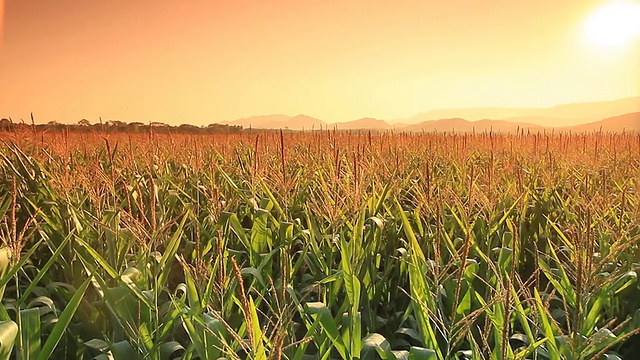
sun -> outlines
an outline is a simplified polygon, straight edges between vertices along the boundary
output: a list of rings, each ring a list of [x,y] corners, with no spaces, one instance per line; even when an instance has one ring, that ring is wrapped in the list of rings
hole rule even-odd
[[[612,1],[604,4],[594,10],[584,23],[584,35],[587,41],[591,44],[602,47],[617,47],[626,45],[634,41],[640,37],[640,2],[636,1]]]

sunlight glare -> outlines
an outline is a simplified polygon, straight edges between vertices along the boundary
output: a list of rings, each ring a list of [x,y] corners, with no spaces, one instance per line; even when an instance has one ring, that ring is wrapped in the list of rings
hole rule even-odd
[[[599,47],[616,47],[626,45],[634,41],[640,34],[640,2],[634,1],[613,1],[605,4],[593,11],[591,15],[587,18],[584,24],[584,34],[588,42]]]

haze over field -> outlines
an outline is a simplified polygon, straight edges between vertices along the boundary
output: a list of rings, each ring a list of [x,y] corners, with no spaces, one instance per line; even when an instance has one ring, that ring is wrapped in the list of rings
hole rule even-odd
[[[555,128],[569,130],[598,128],[603,124],[605,130],[623,129],[640,131],[640,119],[633,121],[635,114],[640,114],[640,97],[612,101],[557,105],[549,108],[488,108],[466,109],[449,109],[429,111],[406,119],[386,120],[371,118],[365,118],[344,122],[332,123],[305,115],[289,116],[280,114],[256,116],[230,121],[221,122],[222,124],[239,125],[247,128],[276,129],[285,128],[295,130],[304,130],[324,128],[335,128],[341,130],[383,130],[394,129],[404,131],[452,131],[482,131],[491,129],[506,132],[513,132],[520,128],[539,130],[546,128]],[[627,119],[623,124],[611,123],[611,120],[601,123],[604,119],[617,118],[622,115]]]
[[[127,121],[205,124],[272,114],[304,115],[330,124],[366,118],[386,120],[387,126],[450,118],[471,120],[494,119],[568,127],[624,113],[599,113],[586,107],[557,116],[563,108],[541,109],[558,105],[633,98],[640,96],[640,24],[640,2],[636,0],[498,1],[475,3],[464,1],[296,1],[260,2],[243,0],[201,1],[136,0],[72,1],[0,0],[0,116],[27,119],[32,111],[39,122],[57,121],[71,123],[84,118],[97,122],[98,117]],[[476,109],[450,111],[432,109]]]

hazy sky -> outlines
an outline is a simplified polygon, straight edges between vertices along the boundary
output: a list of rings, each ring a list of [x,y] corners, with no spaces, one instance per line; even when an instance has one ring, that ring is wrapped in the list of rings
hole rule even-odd
[[[254,1],[234,0],[5,0],[2,39],[0,51],[0,117],[28,118],[31,111],[41,121],[76,122],[83,117],[96,122],[98,118],[131,121],[205,124],[255,115],[282,113],[292,115],[302,113],[331,122],[350,120],[367,116],[388,119],[407,117],[426,110],[440,108],[490,106],[548,106],[560,103],[606,100],[640,95],[640,36],[612,43],[599,41],[593,33],[608,36],[607,28],[622,21],[605,22],[585,32],[585,23],[597,8],[612,1],[592,0],[266,0]]]

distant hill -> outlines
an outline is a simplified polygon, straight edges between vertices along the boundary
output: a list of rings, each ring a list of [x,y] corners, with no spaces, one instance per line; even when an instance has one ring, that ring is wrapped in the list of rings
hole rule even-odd
[[[248,128],[250,127],[258,129],[276,129],[309,130],[313,128],[318,129],[321,127],[327,127],[327,123],[321,120],[302,114],[291,117],[293,116],[278,114],[268,115],[256,116],[230,121],[221,122],[221,124],[238,125]]]
[[[394,127],[383,120],[372,118],[363,118],[361,119],[345,122],[330,124],[330,128],[334,126],[340,130],[382,130],[391,129]]]
[[[265,124],[276,122],[282,122],[286,121],[292,117],[280,114],[274,114],[272,115],[267,115],[253,116],[246,118],[239,119],[231,121],[224,121],[220,122],[221,124],[238,125],[245,127],[245,128],[252,127],[260,128]]]
[[[321,120],[305,115],[300,114],[293,117],[289,119],[288,124],[289,129],[301,130],[305,129],[306,130],[311,130],[312,128],[319,129],[321,125],[323,127],[328,127],[327,123]]]
[[[330,124],[318,119],[303,114],[292,116],[280,114],[256,116],[230,121],[222,122],[222,124],[241,126],[245,128],[307,130],[325,128],[343,130],[392,130],[412,132],[430,131],[447,132],[478,132],[489,131],[507,133],[512,133],[520,129],[532,131],[542,131],[553,128],[580,132],[598,130],[602,125],[603,131],[622,131],[622,129],[639,131],[637,116],[640,111],[640,96],[618,100],[558,105],[547,108],[483,108],[435,110],[419,114],[411,118],[388,121],[372,118],[363,118],[351,121]]]
[[[559,105],[545,110],[541,116],[556,118],[565,118],[563,119],[575,118],[579,120],[579,123],[587,123],[591,121],[597,121],[620,114],[627,114],[636,112],[640,112],[640,97],[628,98],[610,101]]]
[[[261,129],[288,129],[292,130],[331,129],[336,128],[340,130],[374,130],[378,131],[393,130],[408,132],[447,132],[466,133],[491,131],[495,133],[514,133],[520,130],[535,132],[548,130],[554,128],[561,131],[584,132],[602,131],[609,132],[635,131],[640,133],[640,111],[607,118],[598,121],[572,126],[553,126],[559,123],[557,119],[550,118],[528,117],[511,118],[507,120],[499,120],[485,119],[474,121],[458,118],[437,119],[424,121],[417,124],[389,124],[383,120],[371,118],[364,118],[352,121],[330,124],[318,119],[304,115],[299,115],[291,117],[286,115],[278,115],[256,116],[223,123],[227,125],[242,126],[246,129],[250,128]],[[545,126],[537,124],[533,121],[543,122]]]
[[[430,119],[416,124],[390,123],[380,119],[364,118],[347,122],[328,124],[321,120],[303,114],[292,116],[280,114],[257,116],[203,126],[184,124],[176,126],[155,122],[148,124],[137,122],[128,123],[118,120],[111,120],[92,125],[88,120],[84,119],[75,124],[63,124],[53,121],[46,124],[33,125],[39,130],[56,131],[71,130],[69,131],[88,132],[92,131],[140,133],[146,132],[203,134],[214,133],[238,133],[250,128],[261,129],[317,130],[322,129],[336,129],[342,131],[348,130],[412,132],[434,132],[479,133],[491,131],[495,133],[514,133],[518,131],[533,132],[554,131],[579,133],[608,132],[634,132],[640,135],[640,110],[619,115],[606,116],[598,120],[571,126],[558,126],[563,124],[560,118],[530,116],[516,117],[505,119],[486,119],[471,121],[458,117],[439,119]],[[24,123],[15,123],[3,117],[0,121],[0,131],[13,131],[21,129],[31,129],[32,125]]]
[[[438,109],[420,113],[412,117],[394,120],[390,121],[390,123],[395,123],[397,122],[411,124],[419,124],[428,121],[432,121],[436,119],[466,119],[470,121],[476,121],[486,119],[504,119],[530,116],[539,109],[533,108],[460,108],[456,109]]]
[[[550,128],[559,126],[557,124],[563,124],[567,123],[567,119],[559,118],[554,118],[538,116],[518,116],[520,117],[505,118],[500,120],[507,122],[526,124],[530,124],[537,125],[545,127],[550,127]]]
[[[631,131],[640,132],[640,112],[635,112],[617,116],[611,117],[598,121],[580,125],[566,128],[562,130],[570,130],[573,132],[596,132],[601,130],[604,132],[620,132],[624,131],[629,132]]]
[[[407,119],[399,119],[391,122],[403,122],[413,124],[435,119],[462,118],[472,121],[487,119],[503,120],[508,122],[529,123],[546,126],[572,126],[596,121],[619,114],[625,114],[640,111],[640,96],[608,101],[565,104],[547,108],[479,108],[445,109],[428,111]]]
[[[427,121],[401,128],[400,131],[411,132],[422,132],[420,131],[430,132],[434,131],[441,132],[450,132],[454,131],[458,133],[467,133],[474,132],[478,133],[487,131],[491,131],[495,133],[514,133],[519,130],[539,131],[543,131],[544,127],[532,124],[522,123],[516,123],[498,120],[488,120],[470,121],[459,118],[452,118],[448,119],[443,119]]]

